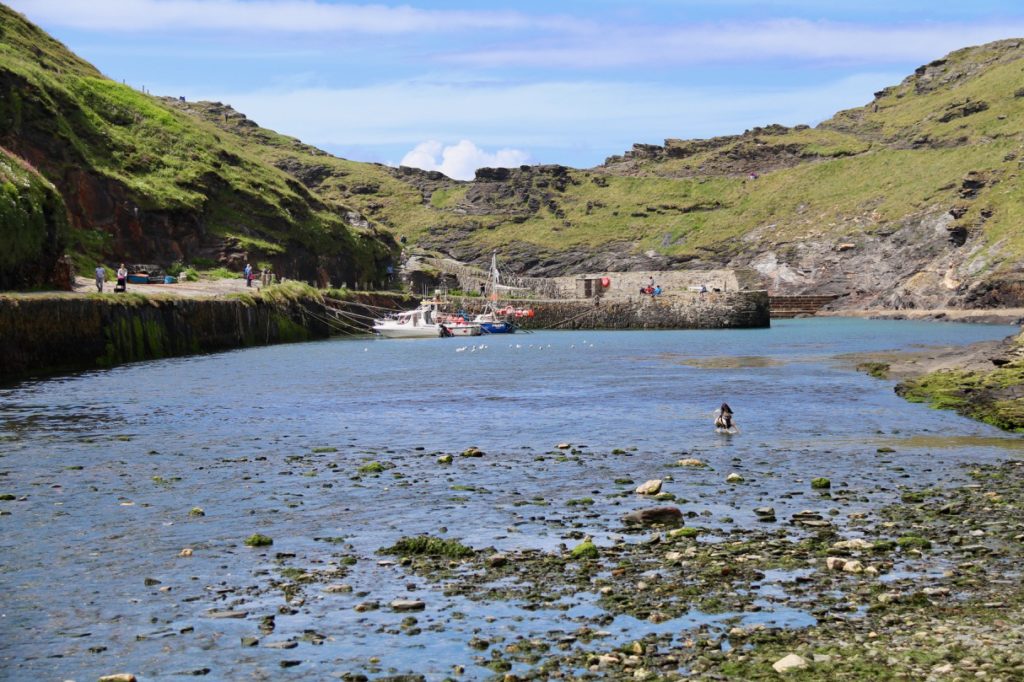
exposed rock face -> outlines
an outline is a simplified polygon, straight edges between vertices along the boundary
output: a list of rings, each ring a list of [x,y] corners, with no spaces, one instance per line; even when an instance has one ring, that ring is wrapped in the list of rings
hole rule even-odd
[[[61,260],[67,237],[68,227],[67,212],[63,201],[55,187],[21,159],[0,148],[0,232],[3,236],[0,251],[0,290],[28,288],[49,284],[70,290],[73,276],[66,261]]]

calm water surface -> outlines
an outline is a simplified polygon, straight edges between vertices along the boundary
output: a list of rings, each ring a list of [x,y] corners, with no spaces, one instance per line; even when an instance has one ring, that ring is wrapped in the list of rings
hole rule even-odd
[[[543,332],[477,339],[398,340],[344,339],[138,364],[0,389],[0,492],[20,499],[0,502],[0,678],[85,679],[120,670],[156,680],[209,669],[209,679],[310,679],[351,671],[373,674],[415,671],[440,680],[461,663],[470,679],[487,675],[466,643],[472,636],[553,636],[576,629],[573,616],[597,613],[596,598],[584,594],[567,610],[527,610],[514,603],[481,604],[450,597],[375,553],[402,536],[430,531],[478,547],[556,549],[575,527],[606,543],[621,532],[620,515],[643,504],[614,479],[678,478],[665,484],[709,528],[751,525],[753,507],[772,503],[781,517],[822,503],[808,491],[808,479],[824,475],[851,492],[846,511],[875,508],[898,498],[900,485],[963,480],[962,464],[1021,456],[1021,439],[951,414],[908,403],[893,395],[892,384],[856,373],[835,355],[1004,338],[1015,328],[926,322],[815,319],[776,322],[770,331]],[[322,570],[346,558],[349,593],[326,594],[315,584],[289,609],[279,588],[282,566]],[[649,631],[671,632],[729,616],[696,614],[656,625],[620,616],[607,630],[624,641]],[[424,599],[419,635],[400,634],[401,613],[353,610],[361,600]],[[800,626],[813,619],[777,599],[744,619]],[[711,413],[723,399],[732,405],[742,432],[731,438],[714,434]],[[712,466],[683,478],[669,466],[682,456],[704,458]],[[255,531],[274,537],[273,548],[251,549],[241,542]],[[378,476],[359,475],[358,468],[370,460],[394,466]],[[565,441],[583,452],[577,459],[548,454]],[[729,471],[742,471],[749,484],[729,487],[722,482]],[[276,614],[276,631],[261,635],[258,623],[267,614]],[[245,610],[240,619],[209,618],[210,610]],[[591,496],[597,503],[585,512],[565,502]],[[291,639],[301,640],[291,651],[262,646]],[[483,459],[457,457],[471,445],[485,451]],[[307,629],[327,638],[321,645],[300,639]],[[261,647],[241,647],[243,636],[260,636]],[[448,467],[435,463],[440,453],[457,454]],[[765,596],[783,594],[767,577]],[[884,444],[896,451],[880,459],[875,450]],[[185,546],[195,549],[191,559],[177,556]],[[295,668],[280,668],[283,660],[303,661]]]

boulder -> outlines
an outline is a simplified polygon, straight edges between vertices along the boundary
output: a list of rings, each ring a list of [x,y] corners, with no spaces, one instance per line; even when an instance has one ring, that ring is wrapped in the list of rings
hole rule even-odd
[[[653,479],[647,481],[635,489],[635,493],[643,495],[655,495],[660,492],[662,485],[662,479]]]
[[[636,510],[625,514],[622,518],[625,523],[630,524],[648,525],[651,524],[682,524],[682,513],[677,507],[671,506],[661,506]]]
[[[790,654],[775,662],[772,666],[775,671],[779,673],[784,673],[791,670],[803,669],[809,666],[809,662],[801,656],[794,654]]]

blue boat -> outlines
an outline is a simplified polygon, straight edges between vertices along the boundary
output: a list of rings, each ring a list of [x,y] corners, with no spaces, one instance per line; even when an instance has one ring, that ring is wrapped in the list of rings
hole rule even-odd
[[[501,276],[497,266],[496,251],[492,256],[488,279],[484,287],[484,292],[489,299],[484,312],[475,316],[471,322],[480,325],[482,334],[503,334],[515,332],[516,326],[512,320],[525,312],[517,310],[510,306],[498,309],[497,302],[499,294]]]
[[[483,334],[495,334],[514,333],[516,328],[514,324],[506,320],[483,321],[480,318],[491,316],[488,314],[478,316],[474,321],[479,324]]]

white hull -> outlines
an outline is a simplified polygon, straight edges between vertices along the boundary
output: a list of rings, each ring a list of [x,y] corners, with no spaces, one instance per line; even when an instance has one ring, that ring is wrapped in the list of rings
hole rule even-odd
[[[482,334],[481,326],[478,324],[454,324],[452,325],[443,325],[449,336],[478,336]]]
[[[386,338],[437,338],[441,336],[440,325],[422,325],[414,326],[407,324],[401,325],[397,324],[379,323],[374,325],[373,330]]]

